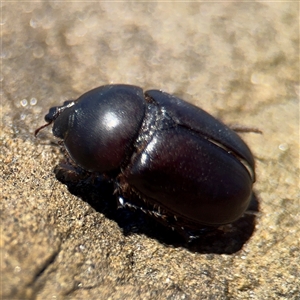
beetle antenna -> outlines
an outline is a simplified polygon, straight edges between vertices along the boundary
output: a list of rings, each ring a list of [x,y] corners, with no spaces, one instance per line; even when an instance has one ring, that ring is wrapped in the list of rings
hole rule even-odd
[[[36,129],[34,133],[34,136],[37,137],[37,135],[39,132],[39,131],[48,126],[52,123],[52,122],[53,121],[49,122],[42,126]]]

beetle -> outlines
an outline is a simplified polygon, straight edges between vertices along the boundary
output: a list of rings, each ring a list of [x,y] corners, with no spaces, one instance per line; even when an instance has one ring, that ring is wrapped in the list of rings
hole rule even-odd
[[[249,148],[236,132],[200,108],[172,95],[159,90],[149,90],[144,93],[141,87],[121,84],[99,86],[87,92],[74,101],[67,101],[61,106],[52,107],[45,116],[46,124],[35,131],[35,136],[43,128],[53,123],[53,135],[61,139],[68,154],[77,166],[89,172],[104,175],[115,183],[115,191],[121,204],[137,209],[141,209],[165,224],[180,231],[181,229],[196,230],[204,226],[215,227],[233,222],[241,217],[248,207],[252,194],[252,187],[255,180],[254,158]]]

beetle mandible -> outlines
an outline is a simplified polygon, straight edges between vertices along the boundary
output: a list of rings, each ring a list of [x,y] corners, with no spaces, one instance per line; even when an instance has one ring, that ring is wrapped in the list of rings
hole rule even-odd
[[[117,84],[101,86],[85,93],[74,101],[67,101],[61,106],[51,107],[45,118],[47,124],[36,130],[35,135],[41,129],[53,123],[53,134],[62,140],[65,148],[76,165],[89,172],[103,174],[114,181],[119,199],[123,204],[125,198],[133,208],[147,207],[149,214],[156,217],[171,227],[195,229],[205,226],[216,226],[231,223],[241,217],[249,205],[255,176],[253,155],[243,140],[235,132],[203,110],[176,97],[159,90],[150,90],[145,92],[137,86]]]

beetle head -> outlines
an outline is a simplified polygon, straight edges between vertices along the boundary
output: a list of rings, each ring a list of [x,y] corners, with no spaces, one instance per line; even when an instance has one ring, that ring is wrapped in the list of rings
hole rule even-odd
[[[36,137],[40,130],[52,124],[64,110],[74,105],[76,103],[72,100],[68,100],[67,102],[66,100],[62,106],[57,106],[50,108],[48,113],[46,114],[44,118],[47,123],[44,125],[35,130],[35,137]]]

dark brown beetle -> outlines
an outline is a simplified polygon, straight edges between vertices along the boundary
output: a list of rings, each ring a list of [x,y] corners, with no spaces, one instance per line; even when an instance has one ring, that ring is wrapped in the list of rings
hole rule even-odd
[[[120,202],[135,208],[141,208],[173,228],[199,229],[203,226],[216,226],[233,222],[242,216],[249,204],[252,193],[252,186],[255,180],[254,159],[248,147],[235,132],[203,110],[176,97],[158,90],[151,90],[144,93],[141,88],[129,85],[106,85],[94,89],[82,95],[75,101],[66,101],[64,105],[51,108],[45,118],[48,123],[36,130],[36,134],[44,127],[53,123],[53,134],[62,140],[65,148],[74,162],[86,171],[104,174],[114,180]]]

